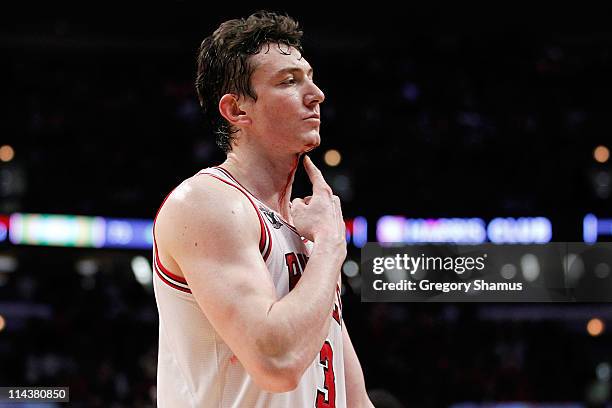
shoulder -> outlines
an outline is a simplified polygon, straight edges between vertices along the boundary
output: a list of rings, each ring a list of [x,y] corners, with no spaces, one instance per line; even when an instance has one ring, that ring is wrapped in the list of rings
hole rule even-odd
[[[195,237],[202,239],[213,236],[221,237],[225,236],[230,237],[237,233],[253,235],[253,239],[257,240],[259,236],[259,223],[254,206],[245,194],[231,185],[208,175],[196,175],[184,181],[171,192],[161,207],[155,221],[156,237],[158,243],[169,249],[182,242],[186,239],[191,240]]]
[[[245,194],[231,184],[217,178],[204,174],[193,176],[185,180],[173,190],[160,210],[160,216],[162,211],[172,208],[180,209],[182,212],[199,213],[205,208],[208,212],[213,212],[229,210],[235,210],[240,211],[252,207],[249,200]]]

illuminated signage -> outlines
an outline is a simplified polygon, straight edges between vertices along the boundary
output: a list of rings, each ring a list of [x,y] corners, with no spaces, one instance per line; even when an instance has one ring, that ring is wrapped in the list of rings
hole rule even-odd
[[[15,213],[10,216],[10,223],[6,223],[9,227],[9,239],[13,244],[22,245],[103,248],[123,248],[146,249],[152,248],[152,220],[132,219],[124,219],[67,215],[31,214]],[[2,221],[0,217],[0,239],[2,236]]]
[[[592,243],[597,242],[599,236],[612,236],[612,219],[597,218],[594,214],[587,214],[583,220],[583,236],[584,242],[588,243]]]
[[[0,242],[2,242],[6,241],[8,237],[9,229],[10,218],[8,215],[4,215],[0,214]]]
[[[346,231],[346,237],[347,243],[352,242],[358,248],[362,248],[367,242],[367,220],[363,217],[359,216],[352,219],[345,219]]]
[[[153,234],[152,233],[153,222],[151,220],[135,219],[126,219],[106,218],[106,237],[104,247],[115,248],[152,249]]]
[[[93,217],[70,215],[32,214],[16,213],[9,216],[0,215],[0,243],[8,238],[15,245],[32,245],[104,248],[151,249],[153,244],[153,221],[149,219],[136,219]],[[441,243],[480,244],[488,241],[500,244],[515,243],[519,244],[542,243],[550,242],[552,235],[552,228],[550,220],[544,217],[494,218],[487,224],[482,218],[446,218],[430,219],[388,215],[380,218],[376,224],[376,241],[383,243]],[[368,241],[368,223],[365,217],[346,218],[346,241],[361,249]],[[612,235],[612,219],[598,219],[590,213],[584,220],[584,242],[596,242],[598,235]]]
[[[10,216],[9,240],[14,244],[73,247],[102,247],[104,242],[104,220],[100,217],[94,217],[63,215],[35,214],[27,214],[15,213]]]
[[[507,244],[518,243],[522,244],[537,243],[545,243],[550,242],[552,235],[552,228],[551,223],[546,217],[523,217],[519,218],[495,218],[489,222],[487,229],[487,235],[489,240],[494,243],[502,244]]]
[[[383,216],[378,220],[376,232],[378,242],[388,243],[393,242],[414,243],[437,242],[470,243],[483,243],[486,239],[486,232],[484,220],[477,218],[456,218],[420,219],[407,218],[400,216]]]
[[[522,244],[551,242],[552,234],[552,226],[550,221],[544,217],[495,218],[487,224],[480,218],[442,218],[436,219],[406,218],[402,216],[382,216],[377,223],[376,233],[378,242],[385,243],[440,243],[479,244],[488,241],[499,244],[507,244],[518,243]]]

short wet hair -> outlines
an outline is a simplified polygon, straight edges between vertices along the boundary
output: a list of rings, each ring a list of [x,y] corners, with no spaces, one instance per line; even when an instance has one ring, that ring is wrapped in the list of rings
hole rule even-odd
[[[250,61],[250,57],[260,52],[264,46],[276,45],[282,53],[288,54],[291,46],[303,54],[301,39],[303,34],[297,21],[288,16],[266,11],[258,11],[246,18],[228,20],[222,23],[211,35],[204,39],[199,48],[197,59],[197,67],[196,88],[201,107],[215,132],[217,145],[226,153],[230,151],[233,134],[237,132],[219,112],[218,105],[222,96],[231,93],[258,99],[250,84],[251,76],[255,68]]]

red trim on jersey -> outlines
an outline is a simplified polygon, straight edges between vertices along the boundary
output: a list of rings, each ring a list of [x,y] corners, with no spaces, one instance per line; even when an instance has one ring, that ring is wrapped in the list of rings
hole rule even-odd
[[[165,267],[164,267],[158,254],[158,249],[156,244],[155,233],[155,226],[157,218],[163,206],[172,193],[176,188],[175,188],[165,197],[156,214],[153,224],[153,235],[155,254],[156,261],[161,271],[166,274],[171,278],[177,281],[182,283],[187,284],[187,282],[184,277],[181,277],[171,272]]]
[[[237,184],[254,197],[256,196],[254,195],[236,179],[228,170],[219,166],[216,166],[212,168],[214,168],[219,170],[225,174],[227,176],[233,181]]]
[[[267,261],[268,258],[271,252],[272,246],[272,237],[271,233],[267,224],[264,219],[263,223],[268,237],[269,242],[268,247],[266,252],[263,256],[264,262]],[[263,221],[263,217],[261,216],[259,211],[258,210],[258,214]]]
[[[295,227],[285,221],[281,218],[279,217],[281,221],[282,222],[292,231],[298,235],[301,239],[301,234],[299,234],[299,233]]]
[[[213,174],[209,173],[201,173],[206,174],[235,188],[239,191],[243,193],[255,209],[259,219],[260,223],[260,229],[261,233],[260,237],[259,248],[265,261],[266,261],[271,251],[272,245],[272,237],[266,222],[260,212],[257,206],[248,194],[247,195],[248,190],[244,190],[236,185]],[[267,249],[266,248],[266,242],[268,242]]]
[[[156,260],[159,267],[162,272],[172,279],[184,284],[188,284],[185,278],[172,273],[163,266],[160,259],[157,251],[157,247],[156,246],[155,252]]]
[[[257,197],[254,195],[245,187],[227,170],[219,166],[216,166],[212,168],[214,168],[219,170],[235,182],[241,187],[254,197]],[[301,237],[301,236],[295,227],[290,224],[283,219],[283,218],[279,216],[280,221],[284,224],[299,236]]]
[[[156,265],[154,265],[154,269],[159,278],[165,283],[171,287],[186,293],[192,293],[190,289],[181,287],[181,286],[176,285],[167,279]]]
[[[269,242],[268,248],[266,252],[263,256],[264,262],[267,261],[268,258],[271,252],[272,246],[272,240],[270,231],[268,226],[266,222],[264,220],[264,225],[266,229],[266,231],[269,237],[270,237]]]

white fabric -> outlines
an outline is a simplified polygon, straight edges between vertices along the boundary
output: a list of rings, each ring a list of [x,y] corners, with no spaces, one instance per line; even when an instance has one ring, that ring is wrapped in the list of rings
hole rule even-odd
[[[317,391],[329,398],[328,390],[324,388],[325,370],[318,353],[304,374],[297,389],[286,393],[270,393],[262,390],[254,383],[244,368],[214,329],[191,294],[177,288],[189,289],[187,284],[172,279],[157,262],[154,249],[154,289],[159,315],[159,345],[157,387],[157,403],[159,408],[208,407],[223,408],[262,407],[271,408],[316,407]],[[250,197],[265,221],[271,236],[271,250],[266,262],[267,267],[279,298],[285,296],[289,290],[289,270],[285,256],[290,253],[310,255],[311,242],[305,243],[300,236],[275,213],[244,189],[228,174],[218,168],[209,168],[198,173],[198,177],[219,177],[242,191]],[[319,406],[326,407],[346,407],[346,403],[341,324],[341,301],[338,287],[336,295],[336,307],[339,317],[339,322],[330,314],[331,323],[327,339],[333,351],[333,368],[335,387],[335,400]]]

